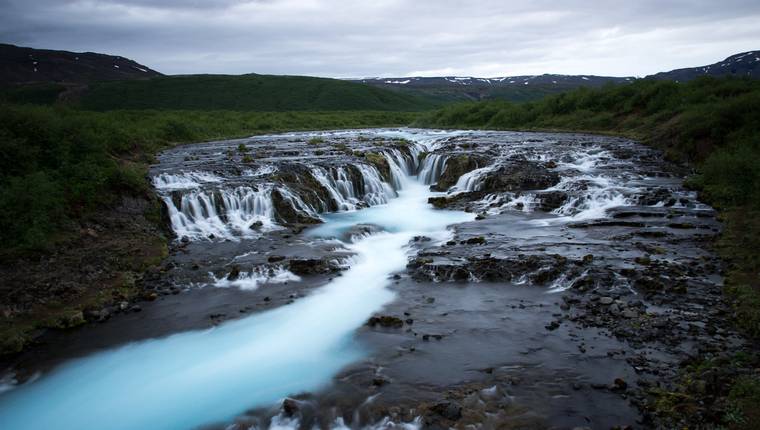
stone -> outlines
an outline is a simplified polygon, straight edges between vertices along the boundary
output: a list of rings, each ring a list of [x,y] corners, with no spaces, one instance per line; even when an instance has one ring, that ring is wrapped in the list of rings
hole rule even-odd
[[[374,316],[369,319],[366,324],[371,327],[379,326],[387,328],[401,328],[404,323],[400,318],[392,316],[382,315],[384,316]]]
[[[626,308],[622,313],[622,316],[629,319],[635,318],[638,316],[638,312],[634,309],[630,308]]]
[[[606,297],[602,297],[599,299],[599,303],[603,305],[609,305],[613,303],[614,299],[608,296],[604,296]]]
[[[462,407],[457,402],[451,401],[444,401],[436,404],[431,407],[431,412],[432,412],[446,419],[453,421],[459,420],[462,416]]]
[[[619,390],[623,390],[627,389],[628,385],[622,378],[617,378],[613,381],[614,387],[615,389]]]

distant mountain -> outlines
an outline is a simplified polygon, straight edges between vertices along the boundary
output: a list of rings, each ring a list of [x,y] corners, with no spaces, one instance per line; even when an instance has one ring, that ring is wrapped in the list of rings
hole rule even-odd
[[[663,80],[686,81],[693,79],[700,76],[728,76],[760,78],[760,51],[751,51],[733,55],[720,62],[709,65],[698,67],[678,69],[667,72],[663,72],[648,76],[647,78]]]
[[[568,75],[544,74],[538,75],[511,76],[488,78],[449,76],[443,77],[366,78],[351,80],[378,87],[421,96],[439,102],[464,101],[494,99],[505,99],[513,101],[521,101],[538,99],[546,95],[562,92],[582,86],[597,87],[610,83],[625,83],[636,79],[632,77],[610,77],[587,75]]]
[[[89,52],[79,53],[64,51],[36,49],[6,44],[0,44],[0,84],[43,83],[70,83],[81,84],[102,81],[122,80],[148,78],[162,76],[162,74],[127,58]]]

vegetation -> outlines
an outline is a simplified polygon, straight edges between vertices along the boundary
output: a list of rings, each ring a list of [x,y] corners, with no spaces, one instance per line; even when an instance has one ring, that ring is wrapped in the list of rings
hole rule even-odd
[[[470,102],[478,100],[503,100],[511,102],[518,102],[536,101],[548,96],[570,91],[578,88],[578,84],[556,83],[539,83],[533,82],[529,85],[517,85],[501,86],[475,81],[468,85],[438,85],[424,86],[388,85],[380,87],[398,93],[411,95],[428,100],[439,106],[453,103]]]
[[[75,220],[98,207],[115,203],[121,196],[145,193],[149,186],[146,175],[147,165],[158,150],[178,143],[247,136],[255,134],[289,130],[351,128],[356,127],[400,125],[412,122],[415,114],[380,112],[307,112],[265,113],[177,111],[116,111],[104,113],[59,108],[10,105],[0,105],[0,230],[0,237],[4,251],[42,249],[54,242],[66,221]]]
[[[724,232],[718,246],[719,253],[729,263],[725,291],[735,307],[737,325],[750,337],[760,338],[760,242],[760,80],[725,78],[701,78],[686,83],[644,80],[622,86],[608,86],[598,89],[581,89],[529,103],[487,102],[450,106],[420,117],[415,125],[430,127],[583,131],[620,134],[640,139],[645,143],[662,149],[671,160],[690,162],[698,171],[686,184],[700,191],[702,198],[720,210],[725,223]],[[729,428],[757,428],[759,418],[754,411],[758,397],[760,381],[755,375],[738,378],[728,377],[729,402],[735,409],[725,416],[732,419]],[[686,391],[672,394],[682,397]]]
[[[37,84],[11,85],[0,86],[0,100],[11,103],[34,104],[49,105],[55,103],[58,99],[60,94],[66,90],[66,86],[60,84],[50,83],[35,83]]]
[[[237,76],[219,75],[166,76],[145,80],[113,81],[94,84],[79,97],[79,106],[84,109],[102,111],[129,109],[204,110],[265,111],[337,111],[360,110],[391,111],[417,111],[434,107],[433,103],[415,95],[403,94],[367,85],[334,79],[294,76],[251,75]]]

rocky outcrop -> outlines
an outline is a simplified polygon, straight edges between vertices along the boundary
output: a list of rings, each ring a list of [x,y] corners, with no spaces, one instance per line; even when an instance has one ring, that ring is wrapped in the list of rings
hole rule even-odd
[[[449,157],[446,162],[446,166],[441,175],[436,185],[430,188],[440,191],[444,191],[455,185],[458,179],[463,175],[471,171],[489,164],[489,160],[484,157],[475,155],[468,155],[465,154],[456,156]]]
[[[514,192],[532,190],[543,190],[559,183],[559,175],[555,172],[550,170],[542,163],[527,161],[517,161],[504,164],[485,175],[481,190],[487,192]]]

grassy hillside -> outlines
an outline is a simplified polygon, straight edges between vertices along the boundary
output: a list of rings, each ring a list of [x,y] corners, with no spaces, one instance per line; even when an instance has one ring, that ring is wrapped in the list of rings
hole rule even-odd
[[[716,245],[719,252],[728,263],[725,284],[726,298],[734,304],[736,324],[750,337],[760,338],[760,191],[760,80],[702,78],[683,84],[665,81],[640,81],[627,86],[607,87],[595,90],[583,89],[529,103],[484,102],[451,106],[423,116],[416,123],[420,126],[450,128],[525,129],[584,131],[621,134],[637,138],[664,151],[670,159],[690,162],[698,172],[687,183],[700,191],[702,198],[718,208],[725,223],[722,236]],[[687,369],[683,372],[683,385],[665,393],[666,397],[682,399],[681,407],[688,408],[690,403],[706,402],[729,408],[737,422],[725,428],[750,429],[760,424],[755,408],[760,398],[760,377],[748,375],[719,381],[729,392],[708,399],[689,382],[699,375]],[[734,360],[729,358],[701,357],[700,371],[707,372],[716,366],[729,375],[746,374],[744,360]],[[674,410],[661,410],[657,413],[668,414]],[[657,401],[664,406],[668,401]]]
[[[361,110],[390,111],[417,111],[432,108],[434,103],[415,96],[398,93],[365,85],[333,79],[295,76],[251,75],[234,76],[223,75],[193,75],[189,76],[171,76],[142,80],[95,83],[83,94],[78,102],[83,109],[101,111],[128,109],[205,110],[264,111],[338,111]]]

